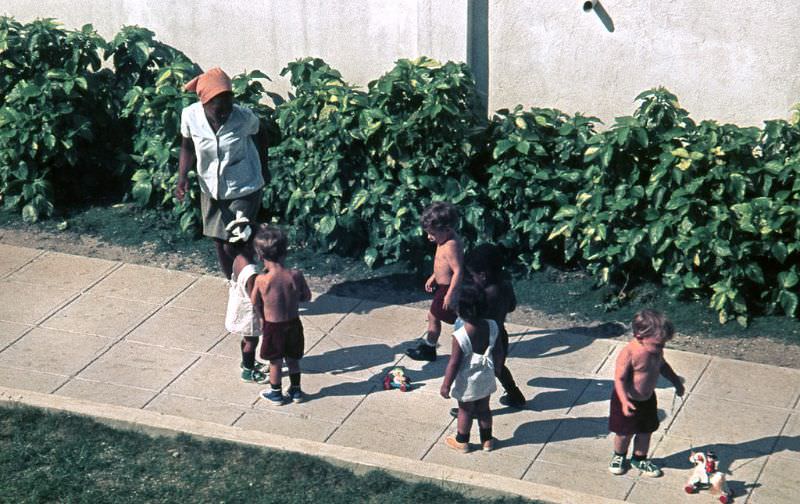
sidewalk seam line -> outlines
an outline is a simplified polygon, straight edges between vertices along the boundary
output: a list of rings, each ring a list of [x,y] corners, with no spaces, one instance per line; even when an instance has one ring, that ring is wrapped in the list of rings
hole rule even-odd
[[[89,290],[95,286],[116,270],[122,267],[124,263],[118,261],[117,264],[111,266],[98,278],[85,287],[80,289],[63,303],[59,305],[52,311],[48,312],[36,321],[35,325],[40,327],[57,313],[71,305],[85,294]]]
[[[452,418],[439,433],[423,454],[418,460],[423,461],[426,457],[436,445],[437,442],[453,423],[455,421],[457,421],[457,418]]]
[[[30,264],[36,261],[38,258],[47,253],[47,251],[41,249],[37,249],[39,253],[35,255],[20,265],[15,269],[3,275],[0,280],[5,280],[9,278],[16,273]]]
[[[178,373],[166,384],[159,390],[143,405],[139,409],[143,410],[150,404],[159,396],[173,383],[181,377],[185,372],[191,368],[200,360],[201,356],[197,356],[189,365],[185,367]]]
[[[766,459],[755,478],[745,500],[745,504],[749,503],[752,497],[753,492],[757,487],[756,485],[770,461],[780,438],[785,430],[793,414],[789,413],[780,430],[776,436],[774,441],[771,446],[769,451],[766,455]]]
[[[328,333],[332,333],[334,329],[340,325],[343,320],[349,315],[353,313],[355,309],[362,305],[365,301],[364,299],[352,298],[350,299],[357,299],[358,302],[346,313],[345,313],[332,325],[328,331]]]
[[[599,372],[610,358],[611,356],[618,347],[620,343],[616,343],[610,346],[610,348],[606,355],[598,367],[594,370],[592,374],[597,375]]]
[[[544,450],[547,445],[552,439],[555,434],[564,422],[564,419],[559,419],[558,423],[551,433],[542,445],[539,450],[525,469],[519,479],[523,480],[539,457]]]
[[[138,323],[134,323],[129,329],[125,331],[110,345],[102,352],[74,373],[70,375],[67,380],[49,393],[53,394],[62,388],[99,359],[122,342],[126,336],[130,334],[157,313],[169,303],[197,282],[198,278],[196,278],[182,289],[166,300],[162,304],[158,305],[142,318]]]
[[[681,397],[680,403],[676,411],[670,417],[669,423],[664,430],[665,435],[669,433],[677,417],[682,410],[686,403],[701,381],[707,372],[715,357],[712,356],[705,365],[692,386],[685,393],[685,399]]]
[[[345,423],[369,396],[373,394],[375,390],[376,385],[373,384],[372,389],[359,400],[358,402],[351,410],[335,427],[325,438],[322,442],[327,444],[329,440]]]
[[[39,326],[33,325],[26,329],[16,338],[4,346],[0,348],[0,353],[1,353],[19,341]]]
[[[242,419],[247,412],[246,410],[244,411],[242,411],[229,425],[232,427],[234,427],[238,421]],[[252,405],[250,408],[252,409]]]
[[[577,404],[580,399],[586,392],[591,384],[592,381],[600,381],[593,378],[586,380],[586,383],[580,392],[569,406],[564,414],[567,416],[571,415],[571,411]]]

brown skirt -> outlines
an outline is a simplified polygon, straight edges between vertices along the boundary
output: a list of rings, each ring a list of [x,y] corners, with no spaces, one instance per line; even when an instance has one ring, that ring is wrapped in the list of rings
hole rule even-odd
[[[241,211],[254,225],[262,203],[263,188],[252,193],[235,199],[225,200],[217,200],[201,190],[201,210],[203,225],[203,235],[227,241],[230,237],[225,228],[235,218],[237,211]]]

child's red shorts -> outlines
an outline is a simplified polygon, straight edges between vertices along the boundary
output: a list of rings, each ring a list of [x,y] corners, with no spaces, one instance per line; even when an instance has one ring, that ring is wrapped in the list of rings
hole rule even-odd
[[[658,428],[660,423],[658,417],[657,401],[655,391],[650,398],[644,401],[632,401],[636,409],[633,415],[629,417],[625,416],[622,411],[622,405],[615,389],[612,394],[610,404],[609,431],[622,435],[628,435],[642,433],[650,433],[655,432]]]
[[[429,312],[436,318],[451,325],[455,323],[457,316],[456,312],[451,309],[445,309],[443,305],[444,300],[450,285],[436,285],[434,293],[434,298]]]
[[[291,320],[278,322],[264,321],[263,330],[263,337],[261,345],[260,354],[261,359],[266,360],[272,360],[286,357],[296,359],[301,359],[304,351],[304,335],[302,323],[299,318]]]

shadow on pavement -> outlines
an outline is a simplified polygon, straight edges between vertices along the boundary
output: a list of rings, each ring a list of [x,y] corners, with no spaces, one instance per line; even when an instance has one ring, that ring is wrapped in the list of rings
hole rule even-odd
[[[514,333],[510,333],[509,336],[527,336],[532,335],[536,337],[515,342],[510,345],[509,356],[523,358],[554,357],[577,351],[590,345],[594,339],[613,338],[625,333],[626,329],[624,325],[617,323],[610,322],[594,326],[584,327],[584,326],[561,329],[545,330],[536,330]]]
[[[532,421],[519,425],[515,430],[511,438],[500,441],[498,448],[536,444],[543,444],[549,442],[567,441],[573,439],[606,437],[608,433],[607,419],[603,417],[584,417],[582,418],[560,418]]]
[[[753,462],[755,457],[765,455],[763,447],[767,446],[774,447],[772,454],[786,451],[800,453],[800,436],[769,436],[741,443],[725,443],[705,444],[697,446],[689,446],[684,450],[662,457],[655,458],[656,463],[660,463],[662,466],[677,469],[686,470],[688,475],[693,466],[689,461],[689,457],[692,452],[701,451],[705,452],[712,451],[716,453],[719,458],[719,469],[728,475]],[[756,488],[761,485],[733,480],[728,480],[728,484],[735,497],[745,496],[751,488]],[[740,462],[739,459],[751,459]]]
[[[431,295],[424,291],[425,278],[411,273],[396,273],[379,277],[360,280],[345,281],[334,285],[329,288],[325,294],[348,297],[353,297],[390,304],[407,304],[431,299]]]
[[[592,382],[598,382],[600,386],[605,385],[614,385],[612,380],[596,380],[588,378],[556,377],[536,377],[526,383],[532,387],[551,389],[537,394],[528,400],[527,406],[534,411],[543,411],[568,408],[597,401],[594,397],[583,393]],[[608,400],[607,396],[602,400]]]
[[[391,346],[380,343],[371,344],[348,347],[342,347],[316,355],[307,355],[303,357],[302,362],[303,367],[306,372],[321,373],[342,374],[372,369],[377,366],[395,363],[399,359],[395,356],[399,351],[399,346]]]
[[[355,382],[349,381],[343,381],[339,383],[321,388],[317,393],[305,395],[305,400],[308,401],[325,397],[344,396],[364,396],[373,392],[379,389],[376,383],[372,380]]]

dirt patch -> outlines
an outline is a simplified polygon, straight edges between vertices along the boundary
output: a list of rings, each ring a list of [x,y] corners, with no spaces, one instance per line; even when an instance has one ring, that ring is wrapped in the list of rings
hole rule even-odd
[[[214,264],[210,243],[206,252],[181,252],[165,251],[158,243],[145,241],[136,246],[114,245],[94,236],[67,231],[57,232],[31,227],[19,228],[4,225],[0,230],[0,243],[48,250],[71,254],[186,271],[190,273],[220,275]],[[792,368],[800,370],[800,345],[772,338],[753,336],[743,337],[711,338],[679,332],[669,347],[704,354]],[[398,288],[390,279],[378,279],[368,282],[350,282],[344,276],[334,274],[318,275],[308,274],[308,280],[313,290],[413,306],[425,309],[430,305],[423,293],[407,288]],[[548,329],[571,329],[580,330],[592,336],[625,340],[628,334],[617,335],[621,330],[610,330],[608,321],[597,321],[574,315],[561,315],[548,313],[526,306],[522,306],[509,317],[509,321],[517,324]],[[624,326],[629,321],[622,321],[620,325]]]

